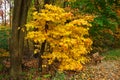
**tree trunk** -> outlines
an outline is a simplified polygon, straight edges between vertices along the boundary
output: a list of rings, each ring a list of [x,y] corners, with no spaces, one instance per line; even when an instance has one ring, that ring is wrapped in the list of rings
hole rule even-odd
[[[22,56],[24,44],[24,26],[26,22],[27,16],[28,8],[30,4],[31,0],[14,0],[14,9],[13,13],[12,26],[12,34],[11,38],[10,42],[11,41],[10,45],[12,46],[10,49],[11,64],[11,68],[10,72],[12,80],[21,80],[20,73],[21,75],[22,69],[22,65],[21,67],[22,61]]]
[[[42,71],[42,57],[41,56],[43,55],[45,48],[46,40],[42,43],[41,47],[40,52],[39,52],[36,54],[33,55],[35,56],[33,57],[38,58],[38,69],[41,73]],[[40,10],[40,5],[39,7],[40,3],[39,5],[39,0],[35,0],[35,4],[34,5],[37,11],[39,12]],[[52,1],[55,1],[53,0],[44,0],[44,5],[47,4],[51,4]],[[38,45],[40,43],[34,43],[34,45]],[[38,29],[35,29],[36,32]],[[44,26],[47,27],[47,26],[48,25]],[[33,48],[36,49],[36,47]],[[43,8],[44,8],[44,7],[43,6]]]
[[[44,0],[44,4],[55,4],[55,0]]]
[[[4,13],[5,11],[4,16],[4,26],[6,26],[6,0],[4,0],[5,3],[4,4],[5,8]]]
[[[39,12],[40,8],[39,0],[34,0],[34,5],[37,11]]]

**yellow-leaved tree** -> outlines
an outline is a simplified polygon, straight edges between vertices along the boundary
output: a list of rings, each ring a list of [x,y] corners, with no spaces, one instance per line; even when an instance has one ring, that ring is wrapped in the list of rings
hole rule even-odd
[[[43,9],[38,13],[39,12],[34,12],[33,15],[33,20],[27,23],[26,26],[28,31],[27,36],[26,38],[31,40],[35,42],[40,44],[44,42],[45,41],[50,44],[50,50],[49,52],[45,52],[42,56],[43,59],[47,59],[47,61],[46,65],[51,65],[56,60],[58,61],[60,65],[59,65],[58,69],[62,71],[65,70],[81,70],[82,68],[82,64],[90,60],[86,57],[87,53],[89,53],[91,49],[92,41],[88,36],[89,35],[88,31],[91,26],[90,21],[93,20],[94,17],[91,15],[80,15],[76,16],[69,12],[67,12],[62,8],[51,5],[46,4],[44,9]],[[38,51],[36,50],[33,52],[35,53]],[[34,29],[37,29],[37,31],[34,31]]]

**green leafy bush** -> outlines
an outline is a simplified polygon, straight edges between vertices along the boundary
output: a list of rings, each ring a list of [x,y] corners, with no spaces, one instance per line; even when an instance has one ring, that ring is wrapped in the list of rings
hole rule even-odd
[[[92,28],[91,26],[89,33],[90,31],[90,35],[93,41],[93,52],[99,51],[100,52],[102,51],[103,53],[104,49],[108,49],[115,48],[113,47],[114,43],[112,43],[116,41],[114,35],[112,34],[107,33],[103,32],[104,30],[113,32],[113,33],[115,32],[115,28],[119,25],[120,21],[119,23],[120,20],[116,12],[116,8],[119,7],[120,7],[120,2],[116,0],[117,1],[111,0],[77,0],[73,2],[68,2],[71,7],[71,8],[75,9],[79,9],[79,12],[88,13],[96,15],[96,17],[92,23]],[[115,45],[119,43],[118,40]]]
[[[9,33],[10,31],[11,30],[3,27],[1,28],[0,29],[0,48],[8,50],[8,41],[10,33],[9,35]]]
[[[52,80],[65,80],[65,74],[60,72],[57,72],[53,78]]]

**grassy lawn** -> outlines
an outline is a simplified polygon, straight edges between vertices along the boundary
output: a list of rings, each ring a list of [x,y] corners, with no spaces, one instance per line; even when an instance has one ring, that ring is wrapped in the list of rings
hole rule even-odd
[[[116,50],[111,50],[105,53],[103,53],[103,56],[105,56],[105,60],[120,60],[120,49],[114,49]]]

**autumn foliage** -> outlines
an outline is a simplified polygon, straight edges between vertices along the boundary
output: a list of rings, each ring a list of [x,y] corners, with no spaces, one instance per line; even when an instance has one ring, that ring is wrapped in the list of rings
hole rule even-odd
[[[27,39],[28,39],[35,42],[40,44],[38,46],[45,41],[49,44],[49,51],[45,51],[43,55],[42,56],[43,59],[47,59],[47,63],[44,64],[44,67],[48,65],[50,65],[56,61],[60,64],[58,68],[59,68],[60,71],[67,70],[81,70],[83,66],[82,65],[89,61],[89,58],[85,56],[90,52],[91,49],[92,41],[89,37],[89,35],[88,31],[91,26],[91,25],[89,22],[93,20],[94,17],[91,15],[84,15],[80,14],[76,16],[69,12],[67,12],[62,8],[47,4],[44,9],[43,9],[39,12],[34,12],[33,15],[33,20],[27,23],[26,26],[28,32],[26,38]],[[34,54],[35,54],[40,50],[34,50]],[[37,29],[36,31],[34,30]]]

